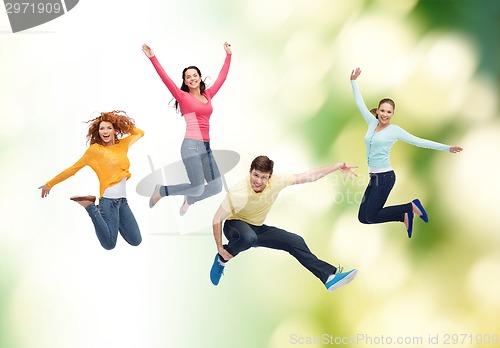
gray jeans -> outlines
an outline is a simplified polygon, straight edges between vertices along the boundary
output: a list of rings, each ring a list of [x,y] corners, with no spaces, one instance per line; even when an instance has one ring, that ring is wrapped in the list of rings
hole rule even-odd
[[[160,196],[183,195],[187,196],[187,203],[190,205],[221,192],[222,188],[222,182],[218,168],[214,158],[208,141],[189,139],[184,139],[181,148],[181,155],[190,183],[186,183],[174,185],[162,186],[160,190]]]

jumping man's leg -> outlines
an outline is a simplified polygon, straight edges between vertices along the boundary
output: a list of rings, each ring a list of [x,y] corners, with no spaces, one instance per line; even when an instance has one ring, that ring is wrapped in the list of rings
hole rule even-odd
[[[256,230],[257,236],[257,246],[266,247],[286,251],[296,258],[299,262],[319,279],[320,279],[328,290],[332,291],[352,281],[357,273],[356,269],[343,273],[334,266],[317,258],[310,250],[302,237],[293,233],[271,226],[262,225]]]
[[[224,223],[223,231],[229,243],[223,247],[232,255],[235,256],[241,252],[250,248],[255,245],[257,238],[253,228],[256,227],[248,224],[248,223],[238,220],[226,220]],[[211,270],[210,275],[211,280],[214,285],[218,284],[223,273],[227,260],[225,260],[218,254],[216,254]]]

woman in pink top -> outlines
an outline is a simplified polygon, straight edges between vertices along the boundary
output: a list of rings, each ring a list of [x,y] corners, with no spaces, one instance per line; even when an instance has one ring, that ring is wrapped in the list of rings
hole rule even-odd
[[[213,110],[211,101],[226,79],[230,64],[231,58],[230,44],[224,42],[224,48],[226,52],[226,59],[217,79],[210,88],[206,88],[199,69],[193,65],[184,69],[182,74],[183,82],[179,89],[166,73],[158,61],[152,49],[146,45],[142,45],[142,50],[151,61],[154,67],[176,101],[175,106],[182,114],[186,122],[186,132],[181,148],[181,156],[187,172],[190,183],[166,186],[160,185],[156,186],[149,203],[151,209],[163,196],[176,195],[184,195],[184,201],[179,214],[184,215],[191,204],[219,193],[222,189],[222,183],[217,165],[214,159],[210,148],[209,121]]]

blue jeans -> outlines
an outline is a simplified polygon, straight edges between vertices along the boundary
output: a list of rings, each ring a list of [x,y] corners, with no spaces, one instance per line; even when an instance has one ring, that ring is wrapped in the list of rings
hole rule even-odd
[[[102,197],[99,201],[99,209],[93,204],[89,205],[86,209],[94,225],[96,234],[103,248],[110,250],[116,247],[118,231],[122,236],[130,245],[135,246],[139,245],[142,239],[138,225],[134,216],[125,198],[112,199]]]
[[[208,141],[189,139],[184,139],[181,148],[181,156],[185,166],[190,183],[179,184],[177,185],[162,186],[160,190],[160,196],[183,195],[187,196],[187,202],[189,205],[219,193],[222,189],[222,182],[218,168],[214,158]]]
[[[412,204],[408,203],[394,206],[384,207],[390,193],[395,183],[396,177],[394,170],[382,173],[370,173],[370,181],[366,189],[359,209],[358,216],[359,221],[364,224],[375,224],[396,221],[403,222],[405,213],[412,212]]]
[[[252,225],[240,220],[225,220],[223,230],[225,235],[229,242],[224,248],[235,257],[239,253],[252,247],[264,247],[286,251],[294,257],[306,268],[324,283],[326,283],[328,277],[336,272],[336,267],[318,259],[309,249],[302,237],[279,228],[265,225],[259,226]]]

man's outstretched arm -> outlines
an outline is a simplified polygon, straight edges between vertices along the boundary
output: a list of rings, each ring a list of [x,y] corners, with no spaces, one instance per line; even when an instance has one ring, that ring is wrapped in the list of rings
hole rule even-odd
[[[316,168],[310,170],[300,174],[293,174],[293,184],[301,184],[316,181],[333,172],[339,170],[342,172],[343,176],[352,179],[357,175],[351,170],[358,167],[356,166],[349,166],[342,162],[332,164],[324,167]]]

